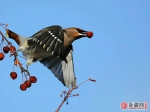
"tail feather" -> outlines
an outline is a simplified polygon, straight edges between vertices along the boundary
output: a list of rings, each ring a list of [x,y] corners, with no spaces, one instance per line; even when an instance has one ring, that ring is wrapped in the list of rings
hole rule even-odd
[[[8,35],[8,37],[16,41],[17,44],[19,45],[26,40],[26,38],[22,36],[21,36],[14,32],[8,29],[6,29],[6,31]]]

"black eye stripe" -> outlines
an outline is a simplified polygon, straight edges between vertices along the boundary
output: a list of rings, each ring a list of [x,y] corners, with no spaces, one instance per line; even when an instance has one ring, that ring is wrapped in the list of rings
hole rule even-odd
[[[85,32],[87,31],[77,28],[75,29],[80,33]]]

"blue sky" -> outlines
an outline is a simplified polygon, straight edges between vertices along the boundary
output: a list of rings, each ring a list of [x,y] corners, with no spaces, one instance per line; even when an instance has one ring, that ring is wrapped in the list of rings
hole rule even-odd
[[[73,43],[74,49],[74,58],[75,72],[77,79],[77,84],[89,78],[97,79],[97,83],[88,82],[81,86],[72,93],[79,93],[81,96],[69,98],[69,105],[64,104],[60,112],[123,112],[120,108],[120,103],[124,101],[127,102],[147,102],[150,106],[150,86],[149,88],[150,80],[150,7],[150,0],[77,0],[73,1],[67,0],[63,1],[57,0],[54,1],[46,0],[21,1],[17,0],[9,1],[11,0],[5,0],[0,2],[0,23],[7,23],[9,24],[8,28],[21,35],[28,37],[30,36],[42,28],[53,25],[59,25],[64,28],[69,27],[79,27],[85,30],[93,31],[94,35],[92,39],[84,38]],[[0,112],[54,112],[62,100],[59,95],[60,95],[62,90],[67,90],[53,75],[48,69],[38,62],[30,66],[29,70],[31,74],[36,76],[38,80],[31,88],[26,90],[25,92],[21,91],[19,87],[22,82],[19,68],[15,68],[15,70],[18,74],[18,78],[13,81],[9,75],[13,68],[13,58],[6,55],[4,60],[0,62],[0,76],[1,74],[0,83]],[[25,60],[21,59],[21,61],[25,66]],[[0,29],[5,35],[5,32],[1,27]],[[13,44],[17,47],[14,41],[10,40]]]

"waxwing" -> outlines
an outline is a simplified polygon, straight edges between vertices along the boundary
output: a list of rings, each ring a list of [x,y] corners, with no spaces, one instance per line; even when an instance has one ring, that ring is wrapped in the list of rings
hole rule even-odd
[[[44,28],[33,35],[31,37],[25,38],[24,37],[19,35],[8,29],[6,30],[9,37],[10,38],[14,39],[19,46],[18,51],[21,51],[23,54],[27,59],[26,66],[28,70],[28,66],[34,62],[39,61],[49,69],[50,69],[55,76],[67,87],[74,87],[75,85],[75,79],[74,68],[72,50],[73,52],[72,42],[82,37],[86,37],[91,38],[93,35],[93,33],[88,31],[83,30],[79,28],[74,27],[62,29],[62,27],[58,25],[53,25],[55,26],[51,26]]]

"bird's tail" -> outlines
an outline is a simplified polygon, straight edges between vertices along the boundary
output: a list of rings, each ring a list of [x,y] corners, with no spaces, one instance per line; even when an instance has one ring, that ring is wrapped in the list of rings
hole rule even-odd
[[[15,40],[18,45],[20,45],[20,43],[26,39],[25,37],[21,36],[18,34],[8,29],[6,29],[7,36],[12,39]]]

